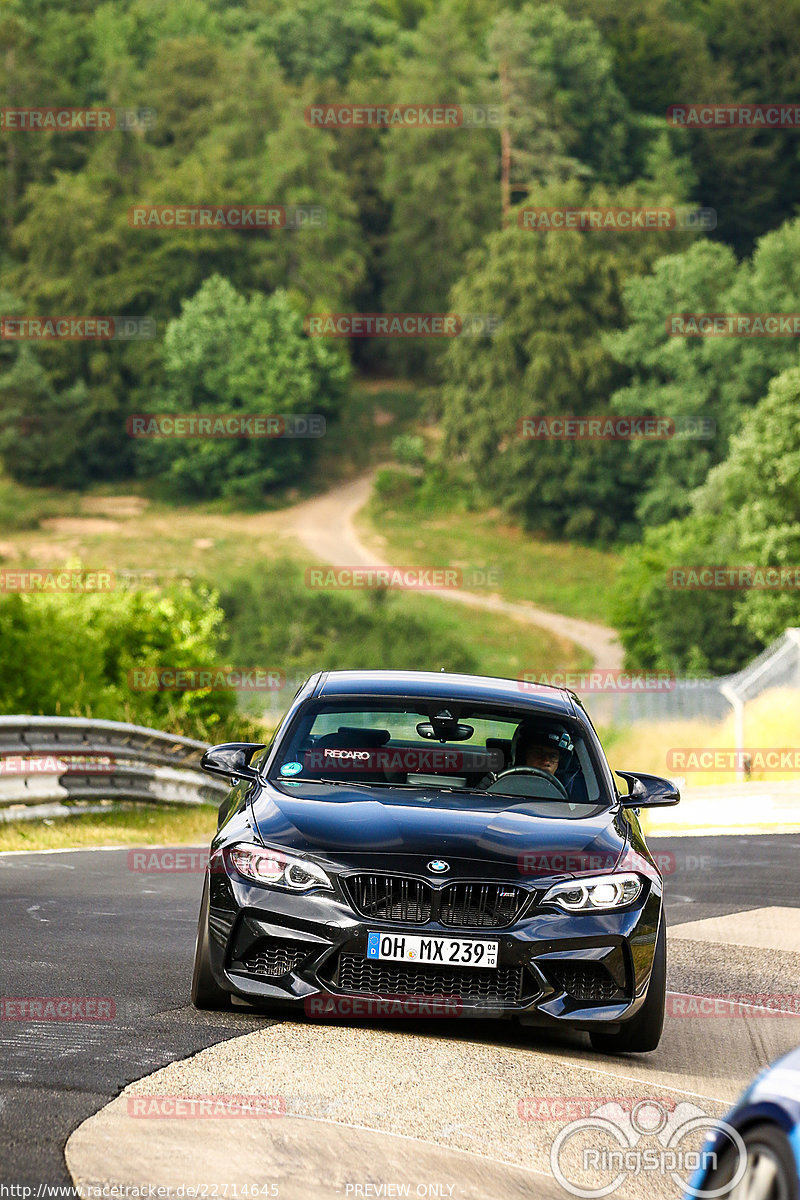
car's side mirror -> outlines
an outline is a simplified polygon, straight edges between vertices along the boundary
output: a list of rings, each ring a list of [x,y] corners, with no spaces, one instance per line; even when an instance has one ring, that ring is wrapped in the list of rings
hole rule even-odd
[[[620,796],[620,803],[623,808],[654,807],[676,805],[680,800],[680,792],[674,782],[665,778],[640,772],[615,771],[617,775],[626,780],[630,789],[629,794]]]
[[[233,742],[217,745],[206,750],[201,759],[201,766],[206,772],[229,779],[232,785],[240,779],[254,781],[260,778],[259,772],[249,764],[255,752],[265,748],[263,744]]]

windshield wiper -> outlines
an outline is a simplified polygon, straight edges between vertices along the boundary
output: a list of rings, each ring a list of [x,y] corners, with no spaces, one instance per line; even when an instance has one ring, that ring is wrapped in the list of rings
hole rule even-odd
[[[368,789],[419,790],[434,790],[466,793],[473,790],[483,791],[485,789],[467,789],[450,785],[377,782],[351,781],[339,779],[324,778],[300,778],[296,776],[290,780],[280,779],[276,782],[295,782],[304,784],[313,783],[327,784],[337,786],[355,787]]]

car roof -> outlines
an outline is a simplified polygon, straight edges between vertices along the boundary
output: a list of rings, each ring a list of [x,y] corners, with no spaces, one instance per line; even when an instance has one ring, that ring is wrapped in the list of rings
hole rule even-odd
[[[526,705],[566,717],[573,717],[577,714],[574,694],[565,689],[525,681],[458,673],[391,670],[336,670],[321,673],[314,691],[315,698],[400,697],[441,698],[445,700]]]

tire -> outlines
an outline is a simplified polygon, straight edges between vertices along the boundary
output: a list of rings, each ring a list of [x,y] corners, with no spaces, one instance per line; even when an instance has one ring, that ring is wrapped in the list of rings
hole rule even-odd
[[[232,1007],[231,994],[218,985],[211,971],[209,949],[209,882],[206,876],[201,902],[197,933],[191,989],[191,1004],[199,1010],[227,1010]]]
[[[656,943],[653,966],[645,1001],[638,1013],[615,1033],[591,1031],[590,1038],[593,1049],[602,1053],[637,1053],[653,1051],[658,1047],[663,1028],[666,992],[666,919],[663,913]]]
[[[747,1151],[747,1166],[743,1177],[731,1195],[738,1196],[740,1187],[744,1195],[753,1194],[747,1191],[748,1172],[754,1173],[759,1161],[768,1158],[775,1173],[768,1193],[770,1200],[798,1200],[798,1186],[797,1171],[791,1147],[784,1133],[775,1123],[761,1122],[746,1130],[742,1135]],[[706,1191],[718,1189],[731,1182],[740,1168],[740,1154],[730,1145],[720,1156],[718,1167],[703,1184]]]

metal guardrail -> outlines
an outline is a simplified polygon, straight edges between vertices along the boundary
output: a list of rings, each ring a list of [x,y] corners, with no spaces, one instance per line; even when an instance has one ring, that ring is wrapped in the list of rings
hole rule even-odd
[[[102,720],[40,716],[0,716],[0,822],[66,816],[80,813],[105,811],[116,802],[187,804],[220,803],[229,790],[227,785],[200,772],[200,759],[207,743],[131,724]]]

